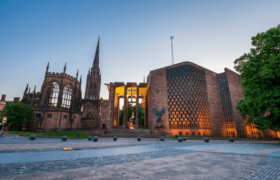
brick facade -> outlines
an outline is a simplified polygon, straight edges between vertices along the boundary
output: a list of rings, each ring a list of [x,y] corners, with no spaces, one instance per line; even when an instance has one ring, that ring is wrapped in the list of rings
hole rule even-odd
[[[243,97],[243,90],[240,75],[226,68],[224,72],[218,74],[191,62],[184,62],[151,71],[148,76],[147,83],[126,83],[119,82],[107,84],[109,95],[109,100],[99,99],[101,82],[101,76],[99,66],[99,39],[93,65],[87,76],[85,99],[82,99],[81,88],[81,78],[78,82],[78,72],[76,78],[66,74],[66,65],[63,73],[54,73],[48,72],[48,64],[41,91],[36,92],[36,86],[33,92],[28,91],[28,84],[24,92],[22,102],[30,105],[34,110],[34,115],[28,127],[30,131],[62,131],[85,130],[90,133],[99,134],[114,132],[113,129],[119,129],[120,115],[120,97],[124,104],[124,115],[125,123],[121,125],[123,129],[129,128],[128,119],[128,102],[130,100],[128,91],[138,91],[132,96],[139,98],[139,93],[141,90],[142,105],[145,109],[144,113],[144,128],[149,129],[152,134],[167,135],[194,136],[239,137],[268,138],[276,137],[275,132],[270,130],[263,132],[247,125],[236,108],[237,102]],[[154,112],[154,107],[159,114],[164,108],[165,112],[161,116],[161,121],[157,123],[158,117]],[[18,98],[13,101],[20,101]]]

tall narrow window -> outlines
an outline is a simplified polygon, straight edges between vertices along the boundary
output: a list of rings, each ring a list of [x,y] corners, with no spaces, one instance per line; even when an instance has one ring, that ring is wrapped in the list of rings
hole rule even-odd
[[[89,113],[88,116],[88,118],[91,118],[91,113]]]
[[[90,91],[92,88],[92,82],[90,85]]]
[[[72,91],[71,87],[72,86],[68,85],[64,87],[62,101],[62,107],[66,108],[70,108],[71,101]]]
[[[95,71],[93,71],[93,76],[95,76]]]
[[[50,94],[48,106],[51,107],[57,107],[58,98],[59,90],[59,86],[57,82],[53,82],[52,85],[52,87],[50,89]]]
[[[97,88],[97,85],[95,83],[94,85],[94,90],[98,89]]]

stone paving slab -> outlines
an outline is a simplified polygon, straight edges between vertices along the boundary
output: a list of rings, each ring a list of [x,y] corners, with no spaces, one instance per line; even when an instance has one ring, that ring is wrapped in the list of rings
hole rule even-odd
[[[27,152],[50,151],[54,151],[61,150],[66,147],[89,149],[111,148],[116,147],[134,146],[141,145],[157,144],[168,143],[176,143],[177,141],[170,139],[166,139],[162,143],[158,138],[154,139],[151,138],[147,139],[143,139],[140,142],[135,139],[130,139],[120,138],[116,141],[113,141],[112,138],[108,139],[109,138],[101,138],[96,142],[85,140],[68,140],[64,142],[64,141],[56,139],[51,139],[37,138],[36,140],[32,141],[26,138],[22,139],[1,139],[0,137],[0,144],[5,144],[5,146],[0,146],[0,153],[23,152]]]
[[[74,139],[64,142],[58,139],[44,138],[39,138],[32,142],[27,138],[0,138],[0,173],[1,179],[242,179],[246,178],[251,179],[276,179],[279,175],[280,158],[275,158],[280,156],[279,145],[256,144],[250,141],[235,141],[233,144],[225,140],[212,140],[208,143],[203,142],[203,140],[195,140],[179,143],[175,140],[167,139],[162,143],[158,138],[152,139],[143,139],[139,142],[135,139],[119,138],[117,142],[112,141],[112,138],[102,138],[96,143],[85,140],[76,140]],[[60,149],[71,146],[75,148],[82,147],[83,150],[65,152]],[[12,176],[16,174],[22,175]]]
[[[65,179],[69,180],[74,179],[83,179],[87,180],[98,179],[114,179],[118,180],[123,179],[139,179],[143,180],[156,179],[173,179],[186,179],[190,180],[205,179],[225,179],[229,180],[234,179],[244,179],[260,169],[269,163],[269,158],[267,157],[233,154],[223,154],[204,152],[196,152],[182,155],[132,162],[115,164],[93,167],[89,167],[58,171],[35,173],[24,175],[0,177],[0,179],[12,180],[37,179]]]

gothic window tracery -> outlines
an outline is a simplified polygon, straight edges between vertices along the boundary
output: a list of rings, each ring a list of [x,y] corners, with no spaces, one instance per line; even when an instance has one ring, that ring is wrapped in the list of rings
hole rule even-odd
[[[57,82],[52,82],[52,86],[50,88],[50,94],[48,104],[49,107],[57,107],[58,98],[59,92],[59,86]]]
[[[64,87],[63,92],[62,103],[62,107],[66,108],[70,108],[71,102],[72,90],[70,85],[68,85]]]

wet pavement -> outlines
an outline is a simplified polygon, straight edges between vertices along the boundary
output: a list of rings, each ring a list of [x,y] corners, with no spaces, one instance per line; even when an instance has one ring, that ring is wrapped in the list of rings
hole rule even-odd
[[[102,179],[157,179],[162,176],[158,171],[165,170],[162,174],[167,174],[161,179],[214,179],[219,173],[221,178],[232,179],[249,179],[278,178],[280,165],[280,145],[258,144],[263,142],[236,140],[233,144],[227,140],[211,140],[207,144],[202,140],[188,140],[181,143],[171,139],[166,138],[163,142],[153,138],[142,139],[140,142],[135,139],[125,138],[119,138],[116,142],[109,138],[99,138],[98,142],[83,140],[68,139],[65,143],[61,139],[49,138],[41,138],[31,141],[26,137],[15,138],[11,137],[0,138],[0,179],[30,179],[34,178],[45,179],[54,179],[58,178],[71,179]],[[118,166],[129,169],[132,168],[141,169],[134,172],[123,170],[116,170]],[[82,149],[71,151],[63,151],[62,147],[72,147]],[[106,169],[106,173],[100,174],[96,169],[102,170]],[[68,171],[77,172],[70,177]],[[196,168],[196,170],[189,172],[192,168]],[[184,174],[189,171],[188,175]],[[211,173],[208,169],[212,169]],[[157,169],[157,166],[162,168]],[[111,168],[112,171],[107,171]]]

